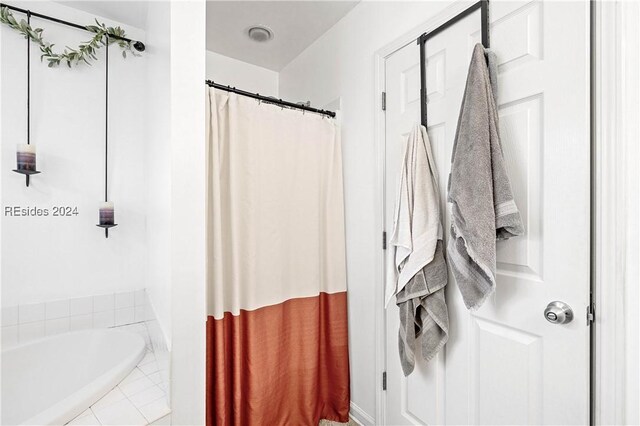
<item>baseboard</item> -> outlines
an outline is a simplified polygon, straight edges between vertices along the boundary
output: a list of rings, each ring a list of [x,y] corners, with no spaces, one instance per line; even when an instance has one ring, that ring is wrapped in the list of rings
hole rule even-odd
[[[350,417],[354,422],[360,426],[375,426],[375,419],[368,414],[362,409],[351,401],[350,408]]]

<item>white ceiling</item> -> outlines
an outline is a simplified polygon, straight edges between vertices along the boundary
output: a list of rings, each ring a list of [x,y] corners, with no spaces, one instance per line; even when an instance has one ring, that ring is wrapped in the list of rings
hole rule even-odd
[[[148,5],[148,1],[132,0],[115,0],[109,1],[105,0],[101,1],[83,0],[59,0],[54,2],[70,7],[98,16],[141,29],[145,30]]]
[[[207,30],[206,43],[207,49],[229,57],[277,71],[279,71],[350,11],[359,1],[238,1],[207,1]],[[273,40],[263,43],[253,42],[246,34],[248,28],[255,25],[263,25],[271,29],[274,34]]]

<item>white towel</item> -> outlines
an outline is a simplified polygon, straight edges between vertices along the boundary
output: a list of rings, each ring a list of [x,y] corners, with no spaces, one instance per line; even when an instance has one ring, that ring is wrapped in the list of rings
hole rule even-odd
[[[438,240],[442,239],[443,232],[440,219],[438,182],[436,169],[427,133],[424,127],[415,125],[408,138],[398,187],[393,230],[389,243],[388,262],[385,296],[385,306],[421,270],[433,260]]]

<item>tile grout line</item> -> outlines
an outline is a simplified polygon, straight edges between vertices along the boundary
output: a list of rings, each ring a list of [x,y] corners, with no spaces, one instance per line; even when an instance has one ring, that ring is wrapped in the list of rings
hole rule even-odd
[[[89,409],[95,419],[98,423],[98,425],[102,425],[102,424],[96,413],[93,410],[92,406],[90,406]]]
[[[145,419],[145,426],[148,426],[150,422],[149,422],[144,414],[139,410],[138,406],[131,401],[127,395],[123,393],[124,395],[126,400],[131,404],[142,418]]]
[[[152,420],[150,420],[146,419],[148,418],[142,414],[145,419],[149,420],[148,421],[148,426],[149,425],[154,422],[162,418],[171,413],[171,408],[167,406],[168,412]],[[149,405],[160,400],[165,398],[165,396],[163,396],[144,405]]]

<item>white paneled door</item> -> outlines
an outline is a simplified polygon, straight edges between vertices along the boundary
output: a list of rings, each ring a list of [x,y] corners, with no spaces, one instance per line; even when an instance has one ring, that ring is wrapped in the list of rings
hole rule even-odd
[[[564,425],[589,423],[589,328],[586,322],[586,308],[589,302],[589,199],[589,14],[587,2],[491,2],[491,44],[499,60],[499,114],[503,149],[511,182],[527,234],[498,244],[498,280],[496,293],[478,311],[468,312],[450,273],[446,294],[450,317],[450,338],[445,350],[427,365],[418,354],[415,372],[405,379],[399,364],[397,336],[399,321],[397,307],[392,303],[386,312],[386,351],[387,389],[385,393],[385,420],[388,425],[421,424]],[[445,198],[453,141],[472,48],[480,39],[480,15],[479,11],[429,40],[426,44],[428,112],[428,130],[439,170],[442,208],[447,210],[445,228],[449,228],[449,210]],[[385,229],[391,231],[397,179],[407,132],[420,116],[420,71],[418,46],[413,42],[385,58],[386,117],[385,122]],[[572,308],[575,318],[569,324],[552,324],[542,315],[549,302],[562,301]]]

